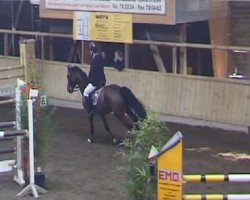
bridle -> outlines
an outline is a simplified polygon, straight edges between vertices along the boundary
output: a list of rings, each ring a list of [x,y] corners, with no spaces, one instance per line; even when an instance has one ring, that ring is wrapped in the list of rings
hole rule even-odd
[[[73,92],[81,90],[80,89],[80,88],[78,84],[76,84],[73,89]],[[69,81],[69,78],[71,75],[69,72],[67,76],[68,78]]]

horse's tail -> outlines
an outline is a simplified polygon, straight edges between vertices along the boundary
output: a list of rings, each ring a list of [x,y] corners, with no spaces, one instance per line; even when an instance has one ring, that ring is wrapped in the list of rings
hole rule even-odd
[[[145,119],[147,118],[147,114],[145,109],[143,105],[135,96],[132,91],[128,88],[123,86],[122,88],[121,86],[120,92],[122,96],[126,103],[126,106],[130,106],[136,115],[140,118]]]

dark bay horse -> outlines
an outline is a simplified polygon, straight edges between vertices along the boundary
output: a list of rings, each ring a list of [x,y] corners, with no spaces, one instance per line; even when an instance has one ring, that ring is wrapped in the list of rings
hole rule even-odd
[[[124,86],[119,86],[115,84],[111,84],[103,87],[100,92],[97,105],[95,107],[95,113],[89,113],[90,127],[90,138],[87,140],[91,143],[95,140],[93,139],[94,131],[94,125],[93,120],[94,114],[99,114],[103,121],[105,128],[109,133],[112,137],[112,141],[116,144],[120,142],[118,139],[114,137],[106,120],[105,115],[112,113],[122,122],[122,124],[130,130],[133,128],[133,123],[126,117],[129,116],[134,123],[138,122],[138,121],[147,117],[147,115],[143,105],[135,96],[130,89]],[[81,69],[77,66],[68,65],[68,72],[67,77],[68,81],[67,86],[67,91],[72,94],[78,87],[81,93],[83,95],[84,90],[87,85],[87,74]],[[82,103],[85,108],[85,104],[84,97],[82,96]]]

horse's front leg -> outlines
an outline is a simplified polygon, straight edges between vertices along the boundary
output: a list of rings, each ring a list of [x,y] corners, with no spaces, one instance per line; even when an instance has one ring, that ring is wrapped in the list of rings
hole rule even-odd
[[[100,115],[103,121],[106,131],[108,131],[108,133],[112,136],[112,140],[113,144],[117,145],[118,144],[121,142],[116,138],[115,137],[113,133],[112,133],[110,128],[108,124],[105,116],[104,115]]]
[[[88,140],[89,143],[93,143],[94,139],[93,137],[94,135],[94,119],[93,121],[94,117],[94,114],[92,113],[90,114],[89,115],[90,129],[90,138]]]

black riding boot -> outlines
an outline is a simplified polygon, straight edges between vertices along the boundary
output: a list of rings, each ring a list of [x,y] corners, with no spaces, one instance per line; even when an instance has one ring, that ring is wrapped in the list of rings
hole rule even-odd
[[[90,113],[92,108],[91,96],[90,98],[90,96],[88,97],[85,96],[85,108],[88,113]]]

